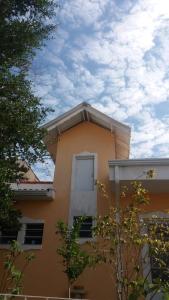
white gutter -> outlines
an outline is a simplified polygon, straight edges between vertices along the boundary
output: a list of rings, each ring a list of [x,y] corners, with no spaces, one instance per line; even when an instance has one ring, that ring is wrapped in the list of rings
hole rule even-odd
[[[52,183],[34,183],[11,183],[11,188],[14,193],[15,199],[15,200],[19,200],[32,199],[36,201],[37,200],[53,200],[55,195],[55,192]]]
[[[52,190],[42,191],[35,191],[29,190],[31,191],[27,190],[29,191],[23,190],[25,191],[20,190],[16,191],[15,189],[14,194],[17,198],[17,200],[19,196],[19,198],[23,198],[19,200],[24,200],[24,197],[35,197],[34,201],[35,200],[38,200],[35,198],[39,197],[43,197],[41,198],[43,201],[45,197],[46,199],[46,201],[48,197],[48,200],[52,200],[53,196],[53,194]],[[39,201],[39,198],[38,199]]]
[[[169,165],[169,158],[159,158],[153,159],[155,158],[151,158],[147,159],[137,159],[121,160],[114,160],[108,161],[108,163],[109,167],[114,166],[137,166],[141,165],[142,166],[159,165],[164,166]]]

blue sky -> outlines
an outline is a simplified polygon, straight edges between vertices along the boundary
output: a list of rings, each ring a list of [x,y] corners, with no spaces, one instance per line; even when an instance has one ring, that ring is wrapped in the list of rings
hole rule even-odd
[[[46,46],[38,52],[33,62],[30,75],[34,83],[34,90],[37,95],[41,96],[45,105],[51,105],[56,111],[47,118],[51,119],[83,101],[87,101],[98,109],[116,119],[130,125],[132,129],[131,150],[130,158],[159,157],[169,157],[169,48],[169,0],[163,0],[72,0],[62,0],[57,19],[58,29],[53,35],[53,39],[46,42]],[[45,172],[41,170],[41,178],[46,177]],[[49,173],[53,168],[49,163]]]

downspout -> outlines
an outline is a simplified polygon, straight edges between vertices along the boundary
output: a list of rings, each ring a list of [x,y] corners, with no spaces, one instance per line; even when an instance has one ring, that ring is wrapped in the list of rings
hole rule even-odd
[[[118,141],[117,136],[118,138],[117,128],[115,128],[114,133],[115,144],[114,142],[115,146],[115,159],[118,159],[118,149],[119,151],[118,146]]]
[[[111,133],[114,138],[114,153],[115,159],[119,158],[117,156],[117,139],[116,130],[117,129],[113,130],[113,127],[111,123]]]
[[[119,233],[120,225],[120,177],[119,166],[117,165],[115,165],[115,174],[114,172],[115,178],[115,199],[116,217],[116,224],[118,224],[117,229],[116,236],[117,234],[117,296],[119,300],[122,300],[123,297],[122,292],[122,287],[121,280],[123,268],[122,267],[121,247],[120,240],[120,231]]]
[[[117,165],[115,165],[115,206],[117,210],[119,209],[120,205],[120,181],[119,166]]]

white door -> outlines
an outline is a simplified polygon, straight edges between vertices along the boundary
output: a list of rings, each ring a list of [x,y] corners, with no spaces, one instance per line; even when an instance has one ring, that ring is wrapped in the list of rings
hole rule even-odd
[[[86,157],[80,156],[82,157],[77,156],[79,157],[76,157],[75,165],[74,184],[73,190],[76,191],[93,191],[94,189],[94,157]]]

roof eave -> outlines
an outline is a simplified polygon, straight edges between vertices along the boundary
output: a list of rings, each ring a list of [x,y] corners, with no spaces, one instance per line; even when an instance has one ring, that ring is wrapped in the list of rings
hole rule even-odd
[[[111,131],[111,132],[115,132],[117,136],[121,137],[129,146],[131,133],[131,129],[129,126],[119,122],[115,120],[87,104],[83,103],[79,105],[60,116],[42,126],[47,130],[48,134],[56,137],[58,135],[66,131],[84,121],[90,121],[98,125]],[[45,142],[48,143],[48,139],[45,139]]]
[[[114,160],[108,161],[108,163],[109,167],[114,166],[138,166],[143,165],[147,166],[158,165],[162,165],[164,166],[169,165],[169,158],[147,158],[143,159],[137,159],[121,160]]]
[[[79,113],[83,113],[85,111],[91,114],[91,116],[94,115],[101,121],[106,123],[109,124],[108,129],[111,130],[113,126],[115,129],[125,131],[125,133],[126,133],[130,134],[131,130],[131,129],[129,126],[115,120],[94,108],[91,105],[82,103],[82,104],[79,105],[65,113],[51,121],[43,125],[42,128],[48,129],[47,130],[48,132],[52,131],[52,130],[57,128],[61,125],[65,123],[69,120],[75,116]],[[82,117],[82,121],[88,120],[88,118],[86,119]]]
[[[46,200],[49,201],[54,200],[54,191],[52,190],[39,191],[19,190],[15,190],[14,193],[14,200],[24,201],[27,200],[31,200],[36,201],[38,200],[42,201]]]

